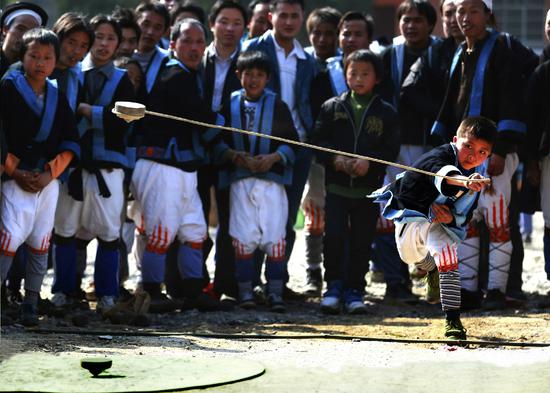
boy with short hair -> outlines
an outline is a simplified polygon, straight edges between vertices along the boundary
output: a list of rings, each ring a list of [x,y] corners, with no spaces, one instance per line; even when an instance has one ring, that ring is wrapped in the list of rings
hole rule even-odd
[[[7,149],[4,167],[0,221],[0,267],[2,283],[6,278],[16,249],[24,243],[28,245],[25,291],[21,323],[26,326],[38,325],[37,305],[43,278],[46,272],[49,245],[54,222],[54,217],[59,191],[58,177],[62,174],[74,157],[81,155],[77,130],[73,113],[63,93],[47,78],[53,71],[59,55],[59,40],[52,31],[40,28],[27,31],[22,40],[23,71],[14,70],[0,83],[0,90],[2,98],[0,110]]]
[[[238,283],[240,304],[244,308],[254,308],[255,304],[253,295],[254,263],[254,253],[258,247],[267,254],[266,273],[269,305],[274,312],[285,312],[283,298],[286,225],[288,216],[288,202],[285,189],[292,181],[292,168],[295,157],[294,150],[287,144],[267,139],[234,133],[226,138],[226,143],[232,148],[225,155],[230,157],[233,164],[229,170],[220,174],[220,187],[227,187],[230,183],[230,213],[229,232],[232,238],[236,257],[236,278]],[[237,61],[237,74],[244,88],[232,94],[228,111],[224,116],[232,127],[250,130],[297,141],[298,137],[288,106],[274,93],[265,89],[271,73],[270,60],[265,53],[258,51],[250,51],[241,54]],[[273,214],[273,207],[277,207],[277,214]]]
[[[395,237],[401,259],[428,272],[427,279],[428,302],[437,303],[440,291],[441,304],[446,315],[445,338],[466,340],[466,332],[460,320],[460,278],[458,267],[457,246],[466,236],[467,225],[476,206],[480,191],[485,187],[487,183],[471,180],[484,178],[477,171],[490,155],[497,136],[496,125],[488,119],[479,116],[467,118],[462,121],[452,142],[438,147],[422,155],[414,165],[415,168],[435,173],[440,176],[434,177],[408,170],[393,183],[373,194],[379,202],[386,203],[383,212],[384,217],[395,220]]]
[[[365,313],[367,309],[363,301],[366,274],[379,210],[378,206],[364,196],[382,186],[385,173],[385,165],[340,155],[317,153],[318,161],[324,164],[326,172],[326,221],[324,241],[324,261],[327,289],[321,302],[321,311],[325,313],[339,313],[343,299],[346,312],[353,314]],[[344,70],[350,90],[324,103],[316,123],[312,140],[315,145],[391,161],[396,158],[399,146],[399,130],[397,114],[391,105],[384,101],[373,91],[382,74],[381,60],[377,55],[367,50],[357,50],[347,57],[344,64]],[[349,249],[349,263],[344,260],[345,249]]]
[[[272,0],[270,7],[269,19],[273,26],[273,30],[266,31],[262,36],[246,41],[242,46],[243,52],[249,50],[259,50],[269,55],[273,72],[267,87],[279,94],[281,98],[288,106],[293,118],[295,127],[301,140],[308,140],[313,127],[314,119],[311,111],[310,92],[313,79],[317,71],[316,61],[305,52],[296,38],[301,28],[304,15],[304,0]],[[312,154],[309,149],[303,147],[295,149],[296,159],[294,168],[292,184],[286,187],[289,205],[289,213],[287,225],[287,258],[285,262],[285,271],[295,239],[294,226],[312,159]],[[287,287],[284,292],[288,298],[297,298],[296,294]],[[284,274],[288,277],[288,272]]]

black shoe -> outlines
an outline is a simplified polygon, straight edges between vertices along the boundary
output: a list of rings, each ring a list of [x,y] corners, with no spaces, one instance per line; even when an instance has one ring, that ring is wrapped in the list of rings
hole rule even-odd
[[[418,297],[413,294],[411,290],[406,284],[399,283],[397,284],[387,284],[383,301],[387,303],[403,304],[403,303],[411,305],[420,303]]]
[[[305,295],[301,293],[296,292],[287,286],[285,285],[283,289],[282,299],[285,301],[302,301],[305,299]]]
[[[219,305],[220,303],[220,311],[231,311],[235,308],[237,304],[237,300],[236,298],[226,294],[222,294],[220,298]]]
[[[212,297],[205,293],[201,293],[196,299],[196,308],[200,311],[206,312],[211,311],[216,311],[220,310],[220,301]]]
[[[469,310],[473,310],[481,308],[481,301],[482,297],[481,292],[477,291],[471,291],[461,288],[461,310],[465,311]]]
[[[37,311],[37,307],[29,304],[22,304],[21,309],[21,317],[20,322],[23,326],[28,327],[37,326],[39,323],[38,315]]]
[[[14,319],[10,317],[7,313],[2,312],[0,316],[0,327],[3,326],[10,326],[14,324],[15,323]]]
[[[266,294],[263,285],[258,285],[253,288],[253,298],[254,302],[258,305],[265,305],[267,302]]]
[[[119,292],[117,300],[119,302],[124,302],[130,300],[133,296],[133,294],[123,286],[119,286]]]
[[[151,296],[151,300],[148,311],[151,313],[166,313],[174,311],[180,307],[180,303],[177,301],[168,297],[168,296],[162,293],[155,296]]]
[[[7,292],[7,300],[9,304],[14,305],[21,305],[23,302],[23,296],[19,290],[10,290],[8,287]]]
[[[496,289],[490,289],[487,293],[482,303],[482,308],[486,310],[493,310],[504,309],[506,304],[505,303],[505,295],[500,290]]]
[[[205,293],[202,293],[195,298],[183,298],[181,305],[181,311],[186,311],[194,309],[205,312],[212,311],[216,311],[220,310],[220,302]]]
[[[307,279],[305,289],[305,294],[309,296],[320,296],[322,291],[323,282],[322,277],[322,272],[320,268],[316,269],[312,269],[308,268],[306,271],[307,275]]]
[[[268,295],[268,296],[267,302],[271,312],[283,313],[286,312],[286,307],[282,297],[276,294],[272,293]]]
[[[505,296],[505,300],[506,306],[511,307],[523,307],[527,304],[528,300],[527,295],[521,290],[508,290]]]

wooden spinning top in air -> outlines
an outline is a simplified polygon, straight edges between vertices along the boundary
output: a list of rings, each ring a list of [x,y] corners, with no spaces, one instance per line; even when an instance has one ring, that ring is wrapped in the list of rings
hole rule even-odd
[[[146,109],[144,105],[135,102],[117,101],[113,109],[112,108],[112,113],[113,113],[124,120],[130,122],[141,119],[145,116],[145,111]]]

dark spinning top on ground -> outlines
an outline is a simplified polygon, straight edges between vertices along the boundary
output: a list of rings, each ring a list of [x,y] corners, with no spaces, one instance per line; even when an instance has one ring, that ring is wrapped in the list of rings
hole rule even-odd
[[[112,366],[112,360],[107,358],[87,358],[81,360],[80,364],[82,368],[86,369],[95,377]]]

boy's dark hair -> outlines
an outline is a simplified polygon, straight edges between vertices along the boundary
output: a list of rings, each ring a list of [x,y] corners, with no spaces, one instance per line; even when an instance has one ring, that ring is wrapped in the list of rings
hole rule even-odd
[[[266,72],[269,77],[271,73],[271,62],[268,56],[264,52],[258,51],[247,51],[241,53],[238,57],[236,64],[236,67],[239,72],[246,70],[254,69],[255,68]]]
[[[187,24],[198,27],[203,31],[205,37],[205,39],[207,34],[205,26],[200,22],[197,20],[193,18],[185,18],[181,20],[176,24],[176,25],[172,27],[170,34],[170,40],[172,41],[176,41],[179,37],[181,33],[181,28],[183,24]]]
[[[94,32],[99,26],[103,24],[107,24],[111,26],[116,34],[118,39],[118,43],[117,47],[121,44],[122,38],[122,30],[120,26],[115,19],[109,16],[103,14],[99,14],[95,16],[90,20],[90,24]]]
[[[485,117],[481,116],[474,116],[463,119],[458,128],[456,133],[457,137],[473,137],[477,139],[481,139],[493,145],[496,141],[498,134],[497,128],[495,123],[491,120]]]
[[[165,5],[155,1],[144,1],[137,6],[135,12],[136,18],[139,19],[142,13],[149,11],[153,12],[161,16],[164,20],[164,29],[170,28],[170,15],[168,10]]]
[[[304,2],[304,0],[271,0],[270,7],[270,11],[273,12],[275,11],[278,4],[292,4],[290,5],[296,4],[300,5],[300,6],[303,12],[305,7]]]
[[[358,11],[347,11],[341,18],[338,25],[338,31],[341,30],[345,22],[356,20],[362,21],[366,24],[366,28],[369,40],[373,40],[374,28],[374,21],[371,15],[367,14],[363,14],[362,12]]]
[[[171,25],[174,25],[178,16],[182,13],[186,12],[194,14],[199,21],[204,25],[206,21],[206,14],[204,10],[201,6],[190,0],[186,0],[183,4],[178,4],[170,10],[171,20]]]
[[[137,66],[143,76],[143,71],[139,62],[131,57],[123,56],[122,57],[115,59],[114,62],[115,67],[126,69],[128,65],[132,64]]]
[[[112,18],[117,22],[121,29],[133,29],[136,35],[138,42],[141,35],[141,30],[139,26],[136,21],[135,15],[133,10],[129,8],[122,8],[116,5],[116,7],[111,15]]]
[[[52,31],[57,35],[60,43],[64,41],[64,39],[70,35],[75,32],[82,32],[89,36],[89,45],[88,49],[92,46],[95,38],[94,32],[91,26],[87,21],[85,15],[75,12],[67,12],[60,16],[52,27]]]
[[[315,8],[309,15],[306,21],[306,28],[309,34],[313,29],[315,24],[323,23],[327,23],[332,25],[338,30],[339,23],[342,15],[337,9],[330,7]]]
[[[22,38],[20,57],[22,60],[31,43],[37,42],[41,45],[52,45],[54,49],[56,60],[59,58],[60,52],[60,42],[58,36],[51,30],[42,27],[38,27],[30,30],[25,33]]]
[[[265,4],[269,5],[271,1],[269,0],[252,0],[248,5],[248,11],[251,18],[255,8],[258,4]]]
[[[417,10],[418,13],[425,16],[429,25],[431,26],[430,33],[432,32],[434,27],[437,22],[437,13],[435,9],[429,1],[425,0],[404,0],[399,6],[397,10],[397,21],[399,21],[404,14],[413,9]]]
[[[208,19],[210,25],[214,24],[217,17],[222,10],[230,8],[230,9],[234,9],[238,10],[241,14],[243,18],[244,25],[247,25],[248,21],[248,13],[244,6],[242,6],[239,2],[232,0],[219,0],[214,3],[211,9]]]
[[[360,62],[371,63],[374,69],[376,76],[377,80],[381,79],[383,75],[383,64],[381,59],[378,55],[371,51],[366,49],[360,49],[355,51],[348,55],[344,61],[344,72],[346,72],[349,65],[353,62]]]

